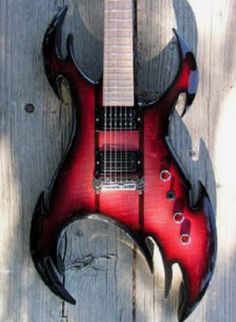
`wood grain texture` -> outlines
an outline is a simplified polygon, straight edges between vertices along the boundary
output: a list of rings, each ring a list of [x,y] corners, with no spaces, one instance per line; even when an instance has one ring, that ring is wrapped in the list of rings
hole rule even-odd
[[[101,225],[97,226],[85,222],[83,227],[72,226],[67,233],[67,250],[65,258],[69,265],[72,259],[74,266],[66,273],[66,283],[79,302],[75,308],[60,301],[45,287],[34,268],[29,252],[29,231],[33,210],[40,191],[47,187],[55,169],[63,154],[68,138],[71,121],[70,106],[58,102],[49,85],[44,74],[41,46],[43,34],[48,23],[60,5],[69,4],[69,10],[63,30],[64,39],[68,31],[73,32],[75,37],[75,51],[78,62],[91,78],[98,79],[102,72],[103,44],[103,0],[54,0],[17,0],[13,1],[1,0],[0,5],[0,192],[1,217],[0,254],[0,321],[91,322],[142,322],[176,321],[176,306],[178,285],[181,278],[177,266],[175,270],[175,285],[168,300],[163,299],[163,270],[160,257],[156,249],[156,273],[154,278],[149,272],[146,264],[121,231]],[[236,318],[235,295],[235,275],[234,256],[236,252],[235,197],[236,190],[234,184],[236,177],[234,169],[236,158],[233,140],[236,134],[235,120],[236,84],[236,62],[234,34],[236,0],[188,0],[139,0],[137,5],[138,13],[137,87],[142,100],[148,100],[160,95],[172,80],[177,70],[177,52],[171,29],[177,27],[182,35],[187,39],[197,56],[200,74],[200,85],[194,106],[182,121],[177,115],[171,122],[171,138],[194,185],[194,197],[197,198],[198,177],[206,184],[215,208],[217,191],[217,219],[219,242],[217,268],[213,282],[202,302],[188,321],[209,322],[234,322]],[[27,114],[23,108],[28,102],[35,105],[35,113]]]

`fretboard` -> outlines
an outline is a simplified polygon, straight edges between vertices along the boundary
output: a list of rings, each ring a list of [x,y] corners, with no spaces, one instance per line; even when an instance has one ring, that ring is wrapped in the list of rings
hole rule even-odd
[[[133,0],[105,0],[104,27],[104,62],[103,85],[103,106],[133,106],[134,104],[133,53]]]

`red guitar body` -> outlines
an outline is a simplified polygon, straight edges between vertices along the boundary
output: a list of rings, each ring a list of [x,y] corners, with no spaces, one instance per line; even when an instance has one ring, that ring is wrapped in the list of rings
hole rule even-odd
[[[33,259],[40,274],[52,291],[68,302],[75,303],[74,299],[65,289],[59,277],[64,275],[63,265],[58,258],[58,243],[67,225],[75,220],[81,220],[86,217],[92,220],[102,220],[112,224],[117,224],[124,228],[140,247],[152,268],[152,256],[150,238],[157,243],[162,253],[167,275],[166,292],[171,287],[171,264],[179,263],[183,273],[183,283],[181,287],[179,307],[179,320],[183,321],[192,311],[203,295],[210,281],[214,268],[216,249],[216,236],[212,206],[203,185],[201,195],[197,204],[191,204],[190,195],[191,186],[180,166],[176,155],[168,140],[168,124],[180,93],[186,93],[186,108],[193,102],[197,86],[197,66],[193,55],[182,38],[176,32],[181,62],[178,74],[173,83],[160,100],[147,106],[135,102],[139,113],[140,130],[128,131],[113,131],[109,136],[109,142],[103,140],[105,131],[97,130],[97,116],[102,107],[102,82],[95,83],[88,79],[76,65],[73,57],[72,38],[68,37],[68,54],[66,58],[61,57],[58,48],[60,40],[60,28],[67,9],[63,8],[53,20],[45,35],[43,49],[46,73],[50,83],[60,99],[60,83],[63,77],[67,80],[70,88],[74,107],[75,124],[70,143],[65,156],[56,173],[48,195],[41,195],[34,213],[31,235],[31,247]],[[129,150],[140,152],[142,167],[138,183],[145,188],[138,190],[103,190],[96,186],[97,153],[102,150],[106,144],[113,145],[121,135],[126,135]]]

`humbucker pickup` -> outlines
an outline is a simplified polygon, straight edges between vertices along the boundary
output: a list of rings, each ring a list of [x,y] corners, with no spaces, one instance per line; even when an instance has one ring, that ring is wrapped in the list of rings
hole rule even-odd
[[[139,108],[129,107],[116,107],[101,107],[96,110],[96,131],[105,131],[107,130],[112,131],[136,131],[140,130],[142,121],[142,113]]]
[[[94,186],[95,190],[144,190],[143,171],[143,157],[141,152],[135,151],[121,151],[111,150],[100,150],[96,152]]]
[[[113,173],[118,174],[122,173],[125,174],[139,174],[142,169],[142,153],[135,151],[121,151],[111,150],[107,150],[97,151],[96,156],[96,172],[95,170],[96,175]]]

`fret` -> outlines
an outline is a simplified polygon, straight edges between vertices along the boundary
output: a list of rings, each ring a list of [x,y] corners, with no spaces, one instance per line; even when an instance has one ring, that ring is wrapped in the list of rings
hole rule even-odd
[[[109,43],[104,45],[108,46],[113,46],[111,45],[118,46],[124,46],[122,45],[132,47],[132,42],[129,38],[121,37],[113,37],[108,40],[107,40],[108,42]]]
[[[131,0],[128,0],[124,2],[117,1],[116,3],[115,1],[113,2],[105,0],[105,15],[107,11],[112,10],[122,10],[122,11],[126,10],[130,10],[132,12],[133,7],[132,2]]]
[[[108,102],[110,101],[107,101],[107,105],[105,106],[116,107],[123,107],[125,108],[123,101],[123,100],[118,101],[112,100],[113,101]],[[127,106],[133,106],[133,98],[129,100],[126,99],[127,103]]]
[[[131,11],[122,11],[124,12],[116,11],[109,11],[108,13],[107,11],[107,16],[110,20],[111,18],[116,19],[130,19],[128,20],[132,19],[132,13],[129,12]]]
[[[131,88],[133,91],[133,86],[129,85],[131,86],[124,86],[117,88],[114,86],[107,86],[104,90],[104,92],[108,93],[112,93],[110,94],[115,93],[115,94],[118,93],[122,93],[126,92],[124,93],[128,92],[130,93]]]
[[[122,85],[124,86],[119,86],[119,88],[116,87],[115,89],[115,86],[107,87],[106,88],[104,91],[105,93],[106,91],[106,93],[110,91],[111,88],[113,92],[118,92],[118,93],[122,92],[127,89],[127,91],[129,90],[131,94],[131,90],[133,90],[133,85],[131,84],[127,85],[129,86],[126,86]]]
[[[117,105],[121,106],[124,99],[128,102],[131,102],[133,100],[133,96],[132,96],[125,94],[122,93],[122,98],[119,96],[121,96],[120,93],[119,94],[111,96],[109,94],[110,103],[109,100],[107,100],[108,104],[108,106],[112,106],[119,104]]]
[[[107,99],[108,106],[122,106],[124,99],[129,103],[132,102],[133,98],[133,97],[124,93],[124,95],[122,92],[122,100],[120,97],[121,94],[119,92],[119,94],[111,96],[109,96],[110,101],[108,100]]]
[[[110,4],[108,3],[112,4],[113,7],[113,9],[115,5],[119,5],[120,3],[122,9],[123,5],[127,4],[127,7],[130,8],[130,1],[124,1],[126,0],[121,1],[113,0],[115,1],[109,0],[107,0],[106,3]]]
[[[129,23],[126,21],[117,21],[109,20],[111,21],[107,21],[104,26],[105,27],[105,31],[107,30],[114,29],[118,30],[122,30],[122,28],[127,28],[127,32],[128,30],[128,28],[130,23]]]
[[[106,29],[107,25],[109,25],[114,24],[114,28],[119,28],[119,23],[121,28],[125,26],[128,30],[131,23],[132,23],[132,19],[131,18],[129,19],[122,19],[122,20],[121,22],[118,18],[117,20],[113,19],[109,19],[109,17],[104,18],[107,20],[105,22],[104,25]]]
[[[127,31],[130,29],[106,29],[105,32],[107,37],[113,37],[115,36],[116,38],[123,37],[130,38],[132,35],[133,34]]]
[[[125,55],[123,59],[121,58],[119,54],[114,54],[112,55],[107,57],[106,60],[109,64],[110,61],[114,62],[112,61],[116,62],[120,62],[125,61],[123,62],[127,61],[130,62],[130,58],[133,57],[132,54],[126,54],[126,57]]]
[[[125,12],[131,13],[130,8],[128,9],[105,9],[105,13],[108,12],[117,12],[119,13],[122,12],[120,13]]]
[[[112,75],[112,73],[107,73],[106,81],[107,79],[110,83],[112,81],[123,80],[127,80],[125,81],[133,82],[133,75],[132,75],[129,73],[125,74],[125,73],[120,74]],[[107,84],[107,82],[104,83]]]
[[[126,83],[125,81],[121,81],[120,84],[112,84],[110,87],[109,85],[105,87],[107,88],[104,89],[104,91],[108,91],[109,88],[112,88],[114,92],[115,91],[122,90],[125,88],[129,88],[130,90],[133,89],[134,86],[133,86],[132,82]]]
[[[125,98],[126,101],[132,101],[133,99],[133,95],[132,97],[129,93],[125,92],[120,92],[114,93],[112,96],[109,92],[105,92],[105,94],[109,95],[109,99],[111,100],[111,104],[109,104],[109,106],[115,101],[119,101],[120,99],[121,94],[122,96],[122,102]]]
[[[129,68],[133,68],[133,65],[131,61],[127,60],[126,61],[124,60],[116,61],[112,60],[108,60],[105,68]]]
[[[104,67],[104,71],[106,68],[106,71],[110,73],[111,71],[112,73],[111,68],[117,68],[121,70],[122,70],[123,67],[125,69],[121,72],[127,72],[128,67],[130,70],[133,69],[133,62],[130,60],[125,60],[111,59],[107,57],[105,57],[104,60],[106,60],[106,65]],[[115,79],[116,74],[112,75]],[[106,75],[109,76],[109,75],[110,74]],[[131,75],[132,77],[132,74]]]
[[[122,23],[125,22],[129,23],[133,21],[132,20],[131,18],[127,18],[123,17],[124,18],[118,18],[108,17],[107,20],[108,22],[112,21],[116,22],[117,20],[118,22],[121,21]]]
[[[114,101],[108,102],[108,106],[113,107],[123,107],[125,108],[123,104],[123,101],[116,101],[112,100]],[[132,101],[134,100],[130,99],[130,101],[127,101],[127,104],[131,104],[128,106],[133,106]]]
[[[110,36],[110,40],[112,40],[117,39],[118,41],[124,39],[126,39],[130,41],[132,45],[132,43],[130,39],[127,35],[121,35],[123,36],[117,35],[116,34],[114,38],[114,32],[112,33],[113,35],[113,38],[112,35],[108,36],[109,38]]]
[[[118,72],[120,71],[122,73],[127,72],[127,69],[129,72],[131,68],[132,70],[133,65],[127,66],[109,66],[109,64],[107,64],[104,68],[105,72],[107,70],[111,72]]]
[[[127,50],[130,48],[117,48],[115,54],[113,48],[106,47],[106,54],[104,54],[104,59],[109,60],[114,59],[114,60],[118,59],[120,60],[123,56],[127,58],[127,57],[131,56],[130,59],[133,60],[133,50],[131,53],[131,50]]]
[[[133,86],[119,86],[119,92],[116,86],[109,86],[107,87],[105,92],[112,92],[110,91],[115,92],[116,90],[116,93],[124,92],[125,91],[129,91],[130,93],[130,90],[133,90]]]
[[[109,82],[113,80],[115,81],[116,80],[126,80],[132,82],[133,82],[133,77],[130,72],[124,70],[122,73],[118,74],[117,72],[116,75],[112,75],[114,74],[114,71],[111,72],[110,70],[106,70],[106,72],[108,75],[108,77],[106,78]],[[107,82],[105,82],[105,85],[107,85]]]
[[[131,46],[129,45],[118,45],[120,44],[115,45],[109,44],[105,44],[104,48],[105,47],[106,47],[110,48],[108,47],[116,48],[121,48],[119,47],[124,48],[129,48],[129,50]]]
[[[111,79],[113,80],[109,80],[109,85],[108,83],[106,88],[108,88],[113,87],[111,88],[116,89],[119,85],[119,89],[120,88],[126,87],[133,88],[133,85],[132,80],[118,79]]]
[[[132,34],[128,34],[127,31],[121,29],[117,29],[112,31],[112,29],[108,29],[104,31],[104,35],[105,39],[104,38],[105,43],[107,43],[111,40],[116,40],[118,44],[119,42],[119,40],[125,39],[130,40],[130,43],[132,47],[133,40],[131,40],[131,38]]]
[[[110,28],[108,29],[104,28],[104,31],[107,32],[113,32],[126,31],[128,33],[130,30],[130,28],[118,28],[120,29],[116,28]]]

